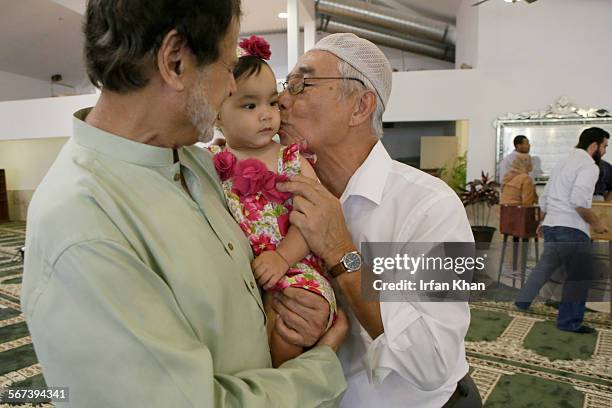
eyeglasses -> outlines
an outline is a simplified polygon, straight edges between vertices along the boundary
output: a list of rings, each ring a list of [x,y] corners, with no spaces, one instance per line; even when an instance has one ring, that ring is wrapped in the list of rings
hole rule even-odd
[[[307,81],[314,80],[354,80],[359,82],[365,87],[365,83],[360,79],[352,77],[310,77],[306,78],[302,77],[290,77],[287,81],[280,83],[283,90],[288,90],[291,95],[297,95],[303,92],[305,88],[310,86],[314,86],[314,84],[307,83]]]

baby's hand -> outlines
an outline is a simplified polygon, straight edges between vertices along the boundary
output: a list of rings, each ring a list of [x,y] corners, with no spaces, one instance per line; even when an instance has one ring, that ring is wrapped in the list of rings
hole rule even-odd
[[[265,291],[274,287],[279,280],[285,275],[289,267],[286,261],[274,250],[261,253],[258,257],[254,259],[251,265],[253,270],[254,275],[259,285],[261,285]]]

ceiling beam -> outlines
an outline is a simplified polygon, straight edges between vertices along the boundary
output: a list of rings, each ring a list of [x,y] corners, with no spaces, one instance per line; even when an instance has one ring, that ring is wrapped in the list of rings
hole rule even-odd
[[[414,14],[420,15],[420,13],[419,13],[410,7],[403,4],[396,0],[377,0],[378,2],[396,10],[399,10],[407,12]]]

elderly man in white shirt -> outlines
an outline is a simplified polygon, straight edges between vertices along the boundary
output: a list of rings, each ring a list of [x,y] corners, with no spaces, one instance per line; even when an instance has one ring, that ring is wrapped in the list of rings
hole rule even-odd
[[[581,257],[581,248],[590,243],[590,230],[600,233],[606,233],[608,228],[591,209],[594,190],[599,176],[599,163],[608,146],[609,134],[602,129],[594,127],[582,131],[578,144],[568,157],[558,163],[554,169],[539,202],[543,220],[538,230],[539,235],[545,238],[545,247],[541,258],[518,295],[515,304],[520,309],[527,310],[541,288],[562,265],[566,265],[567,277],[558,311],[557,327],[561,330],[579,333],[593,333],[595,329],[582,325],[589,285],[576,285],[577,281],[588,282],[587,276],[589,257]]]
[[[362,274],[367,273],[357,249],[362,242],[473,242],[470,226],[461,202],[451,189],[438,179],[391,159],[379,139],[382,135],[382,118],[391,90],[391,67],[383,53],[373,44],[352,34],[334,34],[323,39],[311,50],[302,56],[288,77],[280,102],[282,124],[279,134],[283,142],[305,142],[317,158],[315,169],[323,185],[299,176],[278,187],[295,194],[291,222],[299,228],[314,251],[322,255],[336,284],[341,305],[348,310],[351,321],[351,332],[339,355],[349,385],[341,403],[341,407],[414,407],[425,408],[482,406],[479,393],[468,373],[464,342],[470,319],[467,302],[384,302],[365,300],[361,291]]]

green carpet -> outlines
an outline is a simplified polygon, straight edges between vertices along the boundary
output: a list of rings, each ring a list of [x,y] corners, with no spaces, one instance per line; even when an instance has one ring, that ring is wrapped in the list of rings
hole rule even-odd
[[[551,307],[537,304],[528,312],[517,311],[510,302],[482,302],[471,304],[472,322],[466,338],[466,350],[473,377],[484,399],[486,408],[556,408],[560,407],[583,408],[612,408],[612,323],[605,315],[598,313],[586,313],[585,323],[598,329],[598,334],[580,335],[563,332],[556,329],[554,323],[557,311]],[[19,305],[22,270],[22,262],[16,255],[19,248],[24,245],[25,224],[21,222],[0,224],[0,387],[46,387]],[[53,407],[47,403],[36,405],[42,407]]]
[[[484,408],[511,407],[535,407],[539,408],[566,407],[579,408],[612,407],[612,322],[602,313],[586,312],[585,323],[597,329],[597,333],[587,335],[564,332],[557,329],[555,325],[557,309],[541,304],[536,304],[527,312],[519,311],[510,302],[479,302],[470,304],[472,315],[471,324],[466,339],[466,350],[472,370],[472,375],[485,401]]]
[[[472,324],[466,336],[466,341],[494,341],[501,335],[512,319],[509,315],[503,312],[497,312],[475,309],[471,309],[471,322],[479,322],[476,324]]]
[[[541,355],[545,356],[552,360],[588,360],[594,353],[598,337],[597,333],[579,335],[561,331],[556,328],[555,322],[552,321],[536,322],[525,339],[523,344],[526,349],[530,349]]]
[[[520,407],[547,408],[569,408],[582,407],[584,404],[584,395],[573,387],[567,384],[551,382],[535,377],[523,374],[516,374],[512,375],[503,375],[491,395],[487,400],[486,407],[493,408]],[[547,398],[533,398],[544,394]],[[519,390],[524,390],[524,392],[516,392]]]

